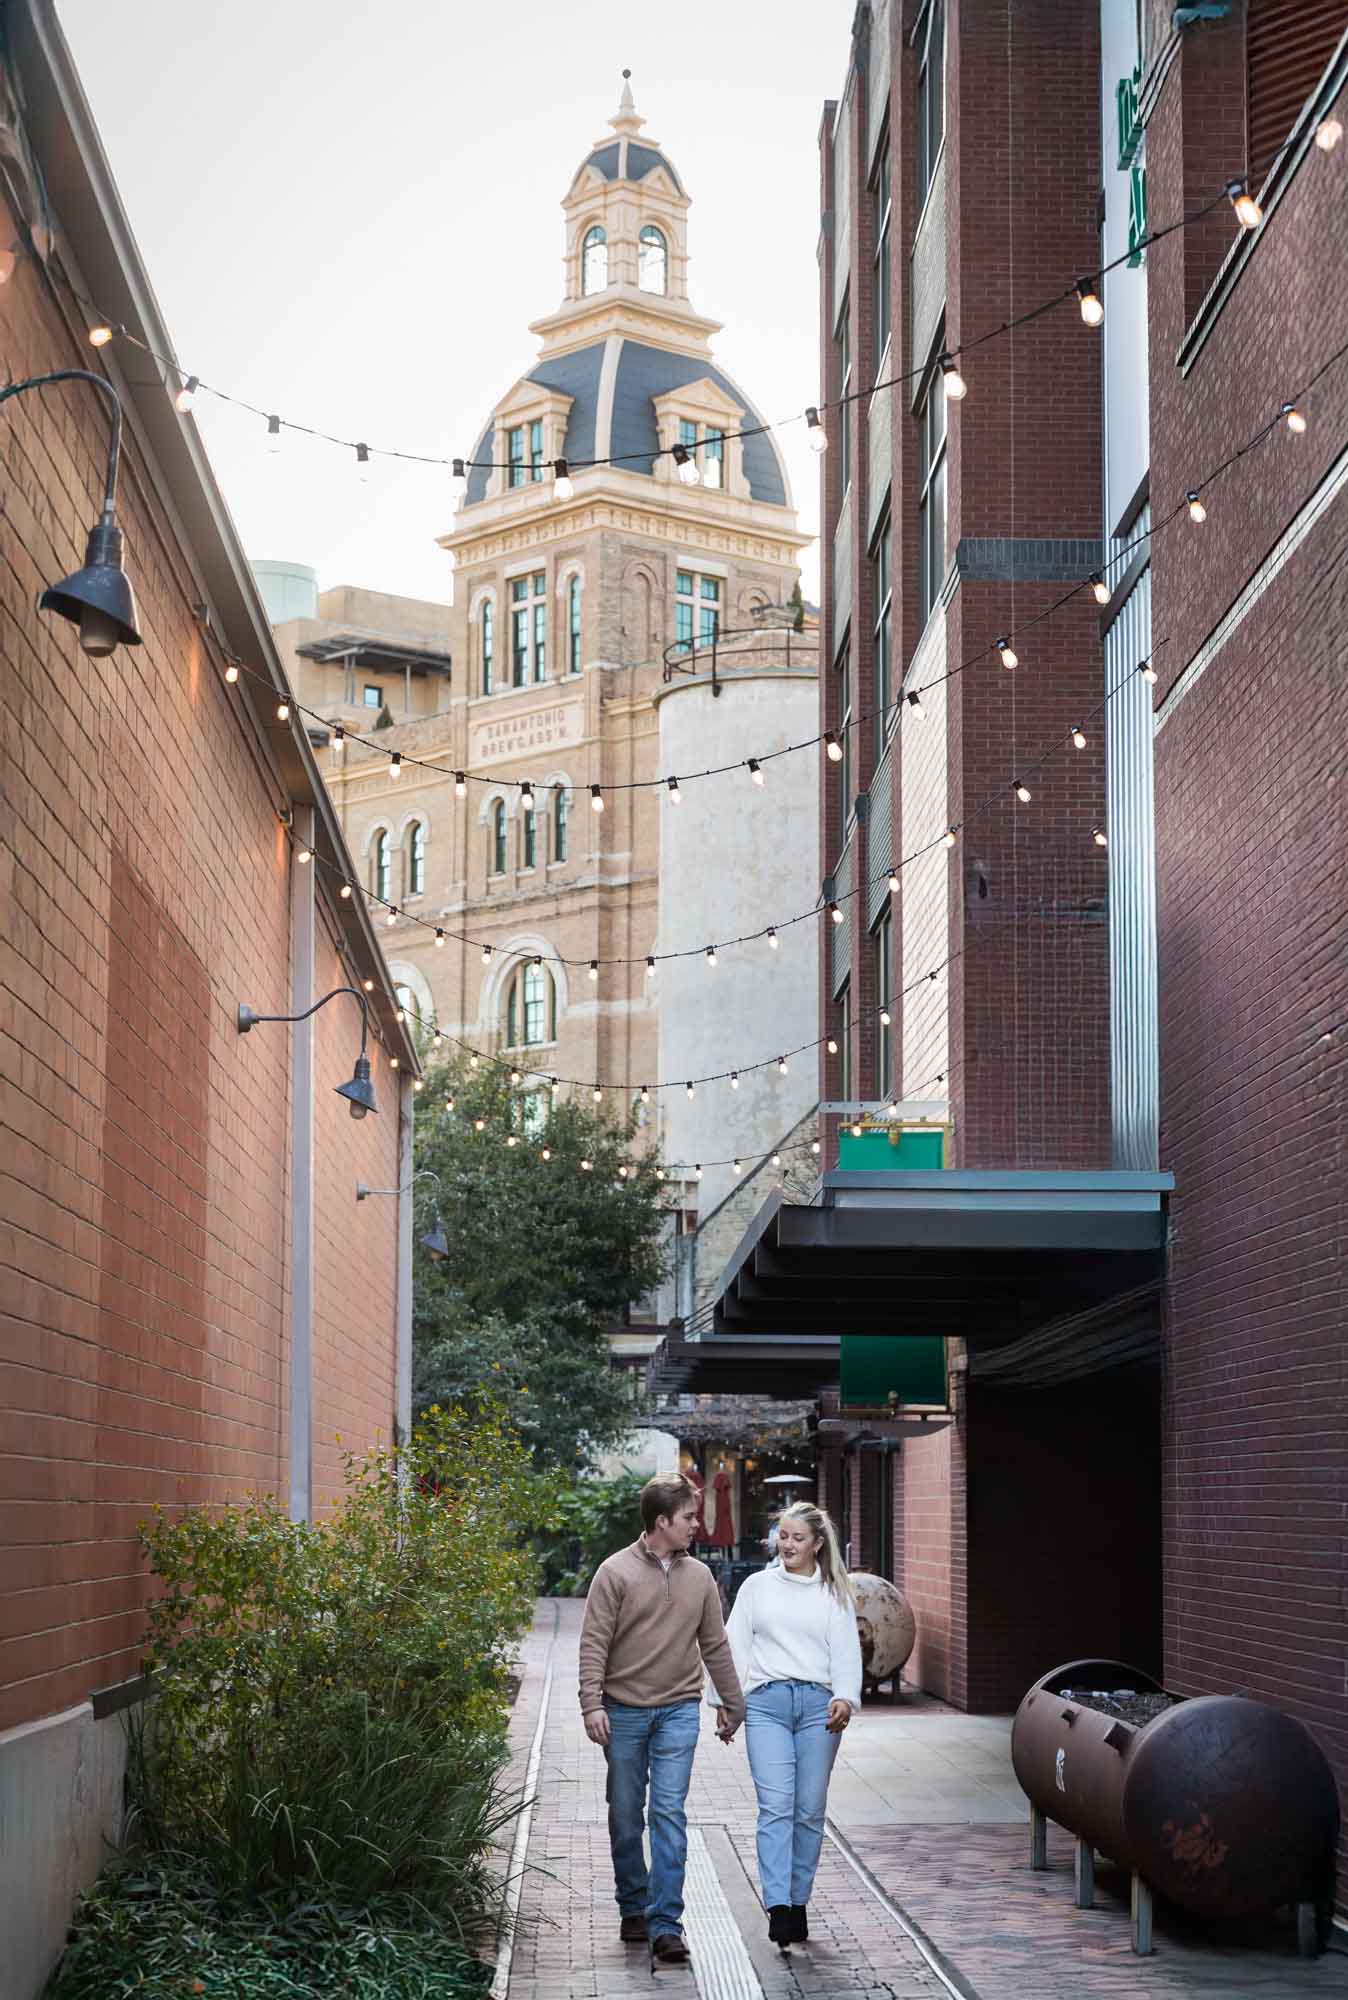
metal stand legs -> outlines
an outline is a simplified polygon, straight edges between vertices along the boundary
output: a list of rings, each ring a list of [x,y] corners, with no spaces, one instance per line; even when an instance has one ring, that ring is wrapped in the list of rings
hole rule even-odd
[[[1047,1870],[1047,1830],[1048,1822],[1044,1813],[1036,1806],[1032,1804],[1030,1821],[1031,1829],[1031,1867],[1033,1871],[1042,1872]]]
[[[1153,1913],[1152,1892],[1140,1876],[1134,1873],[1131,1879],[1131,1938],[1133,1952],[1137,1955],[1150,1955],[1154,1952],[1153,1937]]]
[[[1088,1841],[1078,1836],[1075,1844],[1074,1871],[1076,1908],[1091,1909],[1094,1903],[1095,1873],[1095,1861],[1093,1845]]]

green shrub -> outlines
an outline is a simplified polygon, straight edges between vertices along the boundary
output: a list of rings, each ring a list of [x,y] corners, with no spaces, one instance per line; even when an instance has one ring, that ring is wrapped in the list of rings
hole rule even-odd
[[[640,1531],[638,1497],[647,1475],[627,1469],[610,1479],[579,1478],[562,1492],[548,1536],[538,1538],[544,1593],[562,1596],[584,1594],[597,1568],[607,1557],[634,1542]]]
[[[151,1606],[151,1666],[159,1681],[148,1728],[133,1746],[131,1793],[136,1834],[147,1851],[187,1855],[204,1867],[217,1891],[244,1899],[326,1897],[357,1904],[402,1892],[470,1927],[492,1900],[484,1852],[509,1811],[496,1786],[504,1744],[506,1664],[531,1612],[536,1567],[521,1538],[555,1509],[520,1443],[491,1413],[430,1410],[405,1450],[347,1459],[345,1495],[330,1518],[312,1525],[289,1521],[272,1498],[157,1521],[143,1530],[144,1546],[166,1592]]]

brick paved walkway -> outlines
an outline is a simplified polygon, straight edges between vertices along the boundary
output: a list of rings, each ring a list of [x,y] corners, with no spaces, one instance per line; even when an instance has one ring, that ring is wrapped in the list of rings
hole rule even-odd
[[[1050,1828],[1050,1872],[1029,1869],[1027,1811],[1009,1770],[1007,1721],[964,1716],[911,1693],[897,1706],[868,1706],[844,1736],[830,1797],[831,1826],[811,1907],[812,1945],[785,1958],[768,1945],[753,1863],[754,1796],[741,1736],[729,1750],[715,1741],[708,1713],[689,1797],[690,1843],[686,1917],[693,1967],[651,1974],[646,1951],[619,1944],[606,1830],[603,1756],[584,1736],[576,1702],[576,1651],[583,1606],[563,1600],[543,1605],[523,1659],[524,1678],[512,1725],[515,1782],[523,1785],[550,1664],[552,1676],[513,1954],[495,2000],[820,2000],[1096,2000],[1348,2000],[1348,1958],[1336,1952],[1307,1964],[1269,1932],[1205,1931],[1158,1905],[1155,1956],[1141,1961],[1130,1953],[1126,1886],[1101,1862],[1095,1911],[1078,1912],[1072,1902],[1070,1841]]]

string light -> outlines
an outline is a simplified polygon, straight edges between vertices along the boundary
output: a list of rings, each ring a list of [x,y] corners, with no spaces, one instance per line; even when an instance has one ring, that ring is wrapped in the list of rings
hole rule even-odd
[[[1015,780],[1014,785],[1014,791],[1017,798],[1023,803],[1029,803],[1033,797],[1029,787],[1021,780]]]
[[[281,448],[281,418],[277,415],[270,415],[267,420],[267,449],[270,454],[278,454]]]
[[[628,1177],[629,1170],[626,1165],[620,1163],[617,1170],[618,1177],[620,1181],[625,1181]]]
[[[676,444],[671,450],[676,469],[676,476],[680,482],[689,487],[699,485],[701,478],[700,472],[694,457],[683,444]]]
[[[787,1058],[784,1053],[777,1059],[777,1068],[780,1074],[787,1075],[789,1067]]]
[[[957,843],[957,833],[955,827],[948,827],[942,838],[943,844],[947,849],[953,849]]]
[[[523,1077],[522,1073],[518,1067],[512,1067],[510,1074],[510,1081],[513,1086],[518,1087],[523,1081]]]
[[[396,925],[399,914],[398,907],[395,903],[388,907],[386,919],[386,926],[391,927]]]
[[[567,501],[574,497],[574,485],[569,474],[568,463],[565,458],[558,458],[554,465],[554,496],[560,501]]]
[[[765,777],[758,759],[750,756],[746,761],[747,769],[752,782],[761,787],[765,784]]]
[[[597,1081],[592,1089],[592,1100],[597,1104],[602,1102],[602,1088]]]
[[[492,957],[492,947],[488,944],[484,944],[481,951],[481,961],[484,966],[490,964]]]
[[[313,858],[312,850],[307,846],[301,846],[296,852],[296,861],[301,866],[309,864]]]
[[[331,748],[339,755],[343,753],[345,745],[345,730],[340,724],[333,727],[331,739]]]
[[[481,1133],[485,1130],[486,1120],[478,1116],[474,1121],[474,1128],[476,1132]]]
[[[782,1157],[780,1152],[774,1152],[771,1157],[771,1163],[774,1168],[780,1168],[782,1164]]]
[[[898,893],[900,886],[900,878],[897,869],[891,865],[888,876],[888,886],[890,893]]]
[[[368,445],[364,443],[357,443],[355,448],[357,467],[357,475],[362,483],[368,483],[370,454]]]
[[[1093,832],[1093,840],[1095,844],[1102,848],[1107,847],[1107,833],[1101,828],[1096,828]]]
[[[648,1106],[650,1102],[650,1090],[648,1085],[642,1084],[639,1094],[640,1101],[643,1106]]]
[[[648,955],[646,959],[646,978],[654,978],[656,971],[656,961],[653,955]]]
[[[368,993],[373,991],[375,982],[372,978],[365,978],[362,983],[364,991]]]
[[[835,732],[829,730],[825,735],[825,751],[829,760],[835,762],[843,761],[843,749]]]
[[[541,1150],[540,1155],[541,1159],[545,1162],[549,1162],[553,1156],[550,1147],[544,1146]]]
[[[1239,179],[1233,179],[1223,190],[1230,200],[1237,218],[1243,228],[1249,231],[1257,228],[1263,219],[1263,211],[1256,199],[1249,193],[1246,183]]]
[[[995,640],[994,644],[999,653],[1003,666],[1009,670],[1013,670],[1019,665],[1019,659],[1008,638],[1004,636]]]
[[[1297,435],[1304,434],[1307,428],[1307,422],[1303,413],[1292,403],[1285,403],[1282,407],[1281,413],[1285,419],[1288,430]]]
[[[114,327],[108,322],[98,322],[89,329],[88,337],[90,344],[96,348],[100,348],[111,342],[114,336]]]
[[[226,665],[224,672],[224,678],[227,684],[233,685],[238,682],[240,675],[239,665],[232,661]]]
[[[531,814],[535,808],[534,790],[531,781],[521,781],[520,788],[522,810]]]
[[[701,1163],[696,1163],[694,1169],[694,1181],[701,1182],[703,1175],[703,1168]]]
[[[457,500],[462,499],[466,493],[467,487],[467,480],[464,459],[455,457],[452,461],[450,485],[451,496]]]
[[[691,1080],[685,1083],[685,1093],[688,1100],[693,1101],[695,1097],[695,1086]]]
[[[948,352],[942,352],[938,358],[938,362],[944,381],[944,391],[947,399],[959,401],[967,395],[967,385],[952,355]]]
[[[349,900],[352,895],[352,889],[349,883],[343,882],[338,893],[342,899]]]
[[[828,436],[816,406],[810,406],[806,409],[805,417],[807,428],[807,443],[816,454],[822,454],[828,447]]]
[[[599,963],[597,959],[590,959],[588,969],[588,977],[593,982],[597,982],[599,975]]]
[[[395,782],[400,778],[402,770],[402,754],[396,751],[391,756],[388,773],[390,779]]]
[[[436,948],[443,948],[446,942],[446,936],[443,928],[437,927],[434,941]]]
[[[810,1150],[813,1156],[818,1156],[821,1151],[821,1143],[817,1140],[811,1141]]]
[[[889,1011],[886,1007],[882,1006],[879,1011],[879,1021],[882,1026],[888,1028],[891,1024],[891,1015]]]
[[[828,904],[828,914],[835,925],[841,926],[844,921],[844,913],[838,902],[834,901]]]
[[[1185,494],[1189,515],[1192,521],[1200,524],[1207,519],[1207,510],[1197,490],[1191,490]]]
[[[907,693],[906,700],[917,719],[925,719],[926,710],[918,690],[914,689]]]
[[[732,1170],[736,1177],[740,1176],[742,1172],[742,1161],[737,1158],[732,1161]]]
[[[838,1044],[835,1038],[829,1037],[826,1043],[827,1054],[834,1055],[838,1054]]]
[[[174,398],[176,410],[185,415],[193,406],[199,386],[199,378],[194,375],[187,377]]]
[[[729,1081],[731,1089],[738,1090],[739,1086],[739,1076],[738,1071],[731,1070]]]
[[[863,1125],[859,1122],[854,1122],[851,1128],[852,1137],[859,1139],[863,1134]]]
[[[1092,592],[1096,602],[1101,606],[1107,606],[1110,601],[1111,595],[1110,587],[1100,572],[1096,572],[1091,580]]]
[[[1322,151],[1327,153],[1333,151],[1343,139],[1344,126],[1337,116],[1329,115],[1317,125],[1314,136],[1316,146]]]
[[[1138,670],[1144,680],[1149,684],[1155,685],[1159,675],[1149,658],[1140,663]]]
[[[776,928],[773,926],[768,926],[766,933],[766,940],[770,949],[778,951],[780,942]]]
[[[290,720],[291,708],[288,701],[283,700],[276,706],[276,717],[278,721],[283,722]]]
[[[1102,324],[1105,314],[1103,304],[1096,290],[1094,281],[1090,279],[1079,279],[1075,287],[1082,320],[1088,326],[1094,328]]]
[[[467,782],[466,773],[462,771],[456,771],[454,775],[454,790],[456,798],[461,799],[465,798],[467,793]]]
[[[398,1069],[400,1065],[397,1055],[389,1057],[389,1067],[394,1070]]]
[[[597,814],[604,812],[605,804],[601,786],[596,783],[590,785],[590,802],[592,811]]]
[[[1074,725],[1071,732],[1072,741],[1077,750],[1083,750],[1087,744],[1087,739],[1083,730],[1079,726]]]
[[[668,797],[671,803],[676,805],[682,802],[682,795],[677,777],[671,776],[666,781]]]
[[[714,946],[710,945],[706,948],[704,955],[705,960],[709,968],[715,968],[718,962],[717,954]]]
[[[517,1135],[513,1133],[507,1133],[505,1141],[506,1147],[509,1149],[515,1148],[518,1143]]]

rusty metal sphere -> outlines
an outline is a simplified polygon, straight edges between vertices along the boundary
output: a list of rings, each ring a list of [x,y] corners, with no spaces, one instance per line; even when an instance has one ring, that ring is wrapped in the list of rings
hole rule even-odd
[[[916,1623],[913,1611],[900,1590],[885,1578],[868,1572],[852,1572],[848,1578],[854,1594],[864,1673],[871,1681],[883,1681],[898,1673],[911,1654],[916,1641]]]

